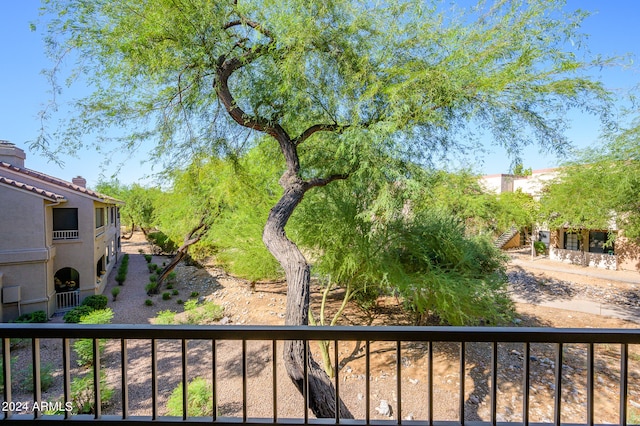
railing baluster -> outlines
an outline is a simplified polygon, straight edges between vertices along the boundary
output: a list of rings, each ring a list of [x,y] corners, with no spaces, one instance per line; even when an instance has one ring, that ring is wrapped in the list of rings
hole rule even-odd
[[[11,381],[11,365],[10,342],[10,338],[2,338],[3,364],[3,379],[4,381],[3,386],[3,390],[4,400],[6,404],[12,402]],[[4,419],[10,418],[12,415],[12,411],[8,409],[4,411]]]
[[[247,372],[247,360],[246,341],[244,338],[242,341],[242,364],[241,362],[242,370],[242,415],[243,423],[246,423],[247,417],[247,376],[246,378]]]
[[[32,338],[32,370],[33,390],[34,402],[40,406],[42,401],[41,396],[41,380],[40,357],[40,338]],[[41,410],[34,409],[34,418],[38,418],[42,416]]]
[[[151,341],[151,382],[152,404],[152,420],[157,420],[158,416],[158,384],[157,379],[158,375],[157,366],[157,341],[154,337]]]
[[[277,424],[278,416],[277,393],[277,342],[274,338],[272,341],[272,393],[273,417],[273,422]]]
[[[94,419],[100,419],[101,415],[101,390],[100,386],[101,382],[100,365],[100,340],[96,338],[92,338],[93,348],[93,365],[94,387],[94,400],[95,408]]]
[[[621,346],[620,375],[620,426],[627,426],[627,414],[628,392],[628,345],[623,343]]]
[[[123,338],[121,341],[121,384],[122,406],[122,413],[123,419],[127,419],[128,417],[129,396],[128,389],[128,351],[127,340]]]
[[[217,373],[216,375],[217,367],[217,347],[215,338],[212,342],[212,381],[213,403],[213,420],[215,421],[217,418]]]
[[[186,339],[181,339],[181,351],[182,349],[181,358],[181,363],[182,371],[181,369],[182,381],[182,388],[183,392],[182,396],[183,420],[186,420],[188,417],[188,383],[187,360],[187,350]]]
[[[63,337],[62,342],[62,357],[63,379],[63,398],[65,405],[71,401],[70,378],[70,369],[71,371],[70,362],[70,344],[69,339]],[[68,420],[71,416],[71,411],[64,409],[64,418]]]
[[[491,421],[493,426],[495,426],[497,421],[497,396],[498,384],[497,380],[498,360],[498,342],[492,342],[492,355],[491,360],[492,364],[491,377],[492,384],[491,391]]]
[[[365,422],[368,426],[370,423],[370,341],[366,339],[365,346],[365,396],[366,394],[365,401]]]
[[[466,363],[465,358],[465,351],[466,349],[465,342],[460,342],[460,355],[459,353],[460,361],[460,367],[459,365],[460,373],[460,378],[459,401],[459,421],[462,426],[464,426],[465,420],[465,372]]]
[[[401,369],[402,364],[401,351],[401,341],[397,340],[396,343],[396,356],[397,360],[396,367],[396,382],[397,404],[397,424],[402,424],[402,405],[401,403],[402,399],[402,395],[401,376],[402,378]]]
[[[594,422],[594,347],[593,343],[589,343],[587,350],[587,390],[587,426],[593,426]]]
[[[309,353],[309,349],[308,344],[309,342],[306,338],[303,342],[303,359],[304,357],[303,366],[303,388],[304,410],[304,423],[307,424],[308,422],[309,398],[309,378],[308,373]]]
[[[334,339],[334,376],[335,398],[335,420],[336,424],[340,424],[340,405],[339,382],[339,362],[338,341]]]
[[[433,342],[429,340],[427,349],[428,355],[428,381],[429,385],[428,406],[428,420],[429,426],[433,426],[433,399],[434,401],[433,394],[434,389],[433,382]]]
[[[524,345],[524,367],[523,390],[523,414],[522,412],[524,426],[529,426],[529,412],[530,390],[530,343],[526,342]]]
[[[555,373],[555,387],[554,410],[554,425],[561,426],[561,412],[562,390],[562,374],[563,352],[563,343],[557,343],[557,347]]]

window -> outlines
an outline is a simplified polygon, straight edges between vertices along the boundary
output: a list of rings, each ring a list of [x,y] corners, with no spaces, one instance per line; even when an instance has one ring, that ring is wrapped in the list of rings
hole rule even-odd
[[[53,208],[53,231],[59,231],[78,230],[78,208]]]
[[[598,253],[607,253],[614,254],[614,249],[613,242],[607,244],[609,237],[608,232],[602,231],[589,231],[589,252]]]
[[[573,232],[566,231],[565,233],[564,242],[564,249],[569,250],[580,250],[580,234]]]
[[[96,208],[95,211],[95,218],[96,228],[104,227],[105,223],[105,209],[103,208]]]

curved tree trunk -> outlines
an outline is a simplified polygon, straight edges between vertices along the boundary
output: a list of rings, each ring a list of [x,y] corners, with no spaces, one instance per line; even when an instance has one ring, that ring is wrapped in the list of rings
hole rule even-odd
[[[133,236],[135,228],[135,224],[136,223],[132,222],[132,226],[129,235],[122,235],[121,238],[125,240],[129,240]]]
[[[263,234],[263,240],[267,248],[279,262],[284,269],[288,286],[285,325],[308,325],[308,317],[310,298],[310,267],[300,250],[286,235],[284,228],[295,208],[302,199],[306,189],[303,181],[297,177],[282,186],[285,188],[283,196],[271,210]],[[309,407],[317,418],[330,418],[335,417],[335,389],[329,377],[309,353],[307,366],[309,385]],[[304,368],[305,356],[304,341],[284,341],[284,362],[287,373],[301,393],[305,394]],[[340,418],[353,418],[351,413],[340,399]]]
[[[177,250],[176,254],[165,268],[161,272],[158,277],[158,286],[161,286],[168,275],[188,253],[189,247],[199,241],[208,229],[205,222],[206,215],[202,217],[198,225],[191,230],[184,239],[182,246]]]

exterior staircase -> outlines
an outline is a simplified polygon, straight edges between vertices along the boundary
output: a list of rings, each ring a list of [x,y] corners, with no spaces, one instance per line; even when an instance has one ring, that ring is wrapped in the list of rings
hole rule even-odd
[[[502,234],[495,240],[494,245],[499,249],[503,248],[506,243],[510,241],[513,237],[519,233],[519,229],[514,226]]]

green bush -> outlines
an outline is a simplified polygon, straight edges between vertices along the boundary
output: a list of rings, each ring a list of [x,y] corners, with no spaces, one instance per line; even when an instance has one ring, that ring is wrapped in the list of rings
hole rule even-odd
[[[108,298],[103,295],[92,295],[87,297],[83,300],[81,305],[85,306],[89,306],[96,310],[101,310],[106,308],[108,303]]]
[[[153,244],[160,249],[161,253],[168,253],[166,254],[174,253],[178,247],[167,235],[162,232],[158,231],[158,232],[149,233],[146,238]]]
[[[179,291],[175,289],[173,290],[172,291],[172,295],[174,295],[174,296],[179,294]]]
[[[190,297],[195,298],[199,296],[199,292],[195,291],[193,291],[192,293],[191,291]]]
[[[148,264],[150,263],[152,259],[152,255],[146,254],[144,256],[145,260]]]
[[[198,306],[196,300],[193,299],[185,302],[185,306],[186,318],[183,322],[187,324],[206,324],[220,320],[223,316],[224,309],[220,306],[213,303],[205,303]],[[193,306],[191,302],[195,302]]]
[[[150,263],[146,266],[148,266],[148,269],[149,273],[152,273],[157,270],[158,267],[157,264],[153,263]]]
[[[534,249],[537,255],[541,255],[545,253],[546,251],[546,245],[541,241],[535,241],[534,244]]]
[[[21,315],[11,322],[18,323],[44,323],[49,322],[45,311],[40,310],[34,312]]]
[[[94,361],[93,356],[93,339],[78,339],[73,346],[75,351],[78,356],[78,365],[82,366],[93,365]],[[113,312],[111,309],[107,308],[108,309],[96,310],[81,317],[79,324],[109,324],[113,317]],[[100,339],[98,353],[99,357],[103,352],[106,345],[106,339]]]
[[[40,381],[41,391],[47,391],[53,385],[54,381],[53,373],[52,372],[53,368],[53,364],[47,363],[41,366],[40,371]],[[22,382],[21,386],[25,391],[29,392],[33,392],[33,369],[32,365],[28,365],[27,372]]]
[[[118,284],[118,285],[122,286],[126,279],[126,274],[121,273],[123,272],[118,272],[118,273],[115,278],[115,279]]]
[[[81,318],[82,317],[94,311],[94,309],[90,306],[85,305],[81,305],[67,312],[63,317],[63,321],[66,323],[79,323]]]
[[[146,299],[145,301],[145,305],[148,306],[153,306],[153,301],[150,299]]]
[[[170,324],[174,324],[175,322],[175,318],[176,312],[175,312],[168,310],[163,310],[165,311],[160,311],[155,318],[154,321],[155,324],[159,324],[163,325]]]
[[[158,278],[157,274],[153,274],[149,276],[149,280],[152,282],[157,282]]]
[[[187,413],[188,417],[211,417],[213,414],[213,392],[212,387],[203,377],[196,377],[187,384]],[[183,386],[181,382],[172,392],[167,402],[167,414],[171,416],[183,416]]]
[[[145,289],[147,293],[147,295],[151,295],[159,293],[158,292],[158,283],[156,282],[149,282],[145,287]]]
[[[169,300],[171,298],[171,294],[168,292],[164,292],[162,295],[162,299],[165,300]]]
[[[71,400],[73,404],[75,414],[95,414],[95,405],[94,401],[95,397],[94,390],[93,374],[91,373],[81,377],[75,377],[71,382]],[[106,374],[102,369],[100,372],[100,394],[101,406],[104,407],[112,397],[114,390],[107,385]]]
[[[111,289],[111,293],[113,297],[114,302],[115,301],[120,292],[120,287],[114,287]]]
[[[182,299],[178,299],[177,298],[176,303],[182,305],[180,304],[184,304],[184,301]]]

